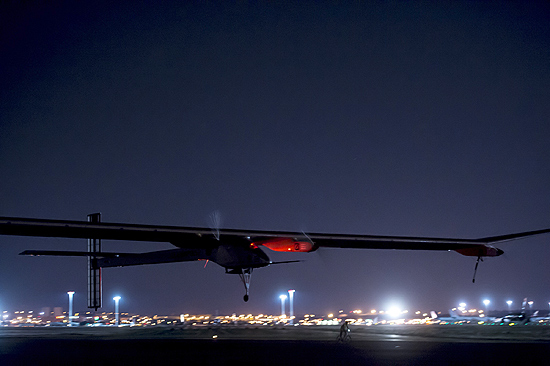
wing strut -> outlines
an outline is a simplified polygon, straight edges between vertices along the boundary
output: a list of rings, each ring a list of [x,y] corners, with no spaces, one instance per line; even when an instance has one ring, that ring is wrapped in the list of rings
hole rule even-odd
[[[94,254],[101,253],[101,239],[94,239],[90,238],[88,241],[88,253],[90,253],[87,260],[88,264],[88,308],[93,308],[97,311],[102,305],[102,287],[101,268],[97,266],[97,258]],[[101,219],[101,213],[88,214],[88,221],[91,223],[99,223]]]

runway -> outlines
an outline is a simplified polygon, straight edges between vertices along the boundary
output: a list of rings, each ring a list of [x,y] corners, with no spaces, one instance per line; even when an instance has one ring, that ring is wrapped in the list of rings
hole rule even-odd
[[[421,327],[410,326],[400,327],[381,326],[377,327],[352,327],[352,342],[347,344],[337,343],[335,339],[338,333],[338,327],[255,327],[128,328],[0,328],[0,365],[55,365],[78,364],[82,365],[139,364],[234,365],[403,365],[484,365],[491,364],[512,365],[547,365],[550,352],[550,327],[491,327],[485,326],[457,327],[443,327],[439,326]]]

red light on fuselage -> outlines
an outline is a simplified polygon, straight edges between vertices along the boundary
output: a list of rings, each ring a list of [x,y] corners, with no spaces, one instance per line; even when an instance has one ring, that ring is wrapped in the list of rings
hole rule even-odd
[[[262,245],[270,249],[275,251],[296,252],[309,252],[313,250],[313,245],[311,242],[294,240],[293,238],[274,238],[256,242],[253,244]]]

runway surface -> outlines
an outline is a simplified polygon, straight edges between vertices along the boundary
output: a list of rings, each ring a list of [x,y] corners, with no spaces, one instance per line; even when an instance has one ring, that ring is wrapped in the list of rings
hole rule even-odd
[[[548,365],[550,360],[550,326],[524,326],[510,327],[488,326],[398,326],[352,327],[352,341],[345,344],[336,342],[338,327],[230,327],[200,327],[180,328],[176,327],[118,328],[0,328],[0,365],[65,365],[70,364],[89,365],[174,364],[197,365],[348,365],[483,365],[489,364],[512,365]]]

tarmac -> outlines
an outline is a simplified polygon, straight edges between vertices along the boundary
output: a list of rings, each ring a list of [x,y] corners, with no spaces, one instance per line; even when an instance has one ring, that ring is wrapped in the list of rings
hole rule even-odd
[[[550,326],[538,326],[420,325],[393,326],[351,326],[351,341],[347,343],[337,342],[339,326],[283,327],[259,326],[208,326],[177,327],[159,326],[143,328],[139,327],[60,327],[0,328],[0,365],[125,365],[148,364],[221,365],[442,365],[550,365]]]

